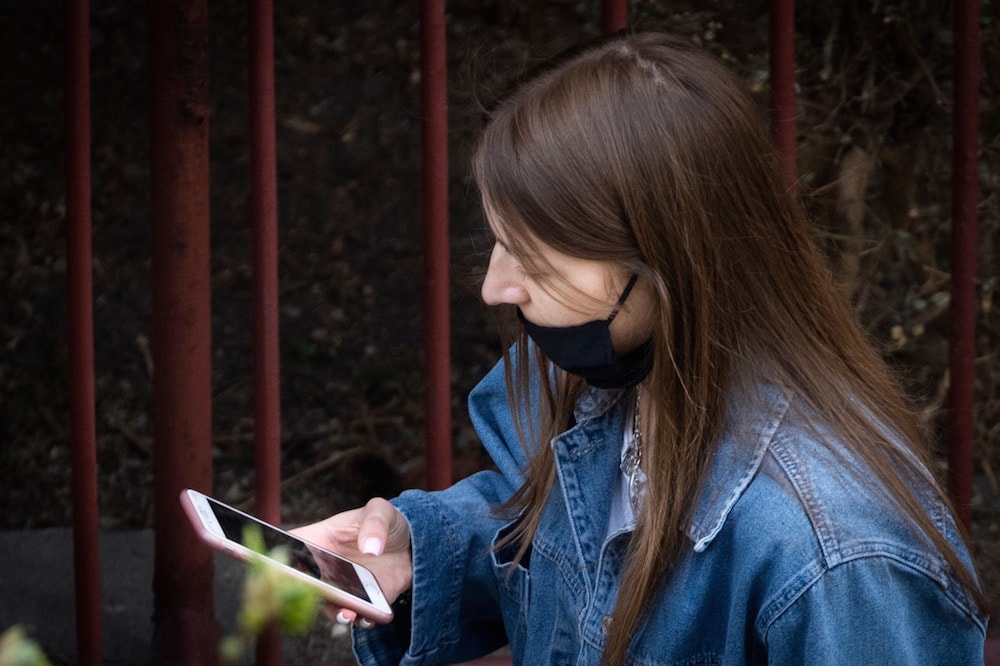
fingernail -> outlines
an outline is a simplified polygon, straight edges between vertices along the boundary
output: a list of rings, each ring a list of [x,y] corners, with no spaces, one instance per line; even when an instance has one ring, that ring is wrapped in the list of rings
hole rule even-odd
[[[362,552],[371,555],[380,555],[382,548],[382,542],[376,537],[367,537],[362,544]]]
[[[360,618],[357,623],[357,627],[358,626],[363,629],[369,629],[375,626],[373,622],[365,618]]]
[[[343,611],[339,611],[336,616],[336,620],[339,624],[346,625],[350,624],[350,620],[343,614]]]

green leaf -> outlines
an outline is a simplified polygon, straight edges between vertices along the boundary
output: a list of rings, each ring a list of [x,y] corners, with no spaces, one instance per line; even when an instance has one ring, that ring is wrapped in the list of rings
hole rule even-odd
[[[28,638],[23,628],[19,625],[14,625],[0,636],[0,666],[51,666],[49,661],[42,650],[32,641]]]
[[[281,570],[272,560],[286,564],[291,560],[287,548],[277,546],[264,557],[265,545],[261,531],[255,527],[249,527],[244,530],[243,544],[256,554],[250,558],[248,573],[244,583],[242,603],[239,613],[237,635],[224,638],[219,647],[220,658],[229,663],[236,663],[254,639],[270,625],[275,622],[283,633],[297,635],[305,634],[315,622],[321,603],[321,595],[317,589]]]
[[[244,640],[238,636],[226,636],[221,642],[219,648],[219,652],[224,663],[235,664],[241,660],[246,650],[246,644]]]
[[[283,597],[280,613],[280,619],[282,630],[288,633],[299,635],[306,633],[314,624],[320,605],[320,594],[313,588],[293,580],[294,585],[283,586],[281,593]]]

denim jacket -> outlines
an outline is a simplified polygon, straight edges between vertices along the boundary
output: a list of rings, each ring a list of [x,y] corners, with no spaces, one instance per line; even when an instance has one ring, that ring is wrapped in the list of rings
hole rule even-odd
[[[632,639],[627,658],[629,664],[982,664],[986,623],[938,553],[887,502],[865,487],[850,467],[850,455],[822,442],[786,397],[774,391],[750,406],[736,402],[728,405],[727,427],[695,506],[687,548],[654,597],[654,605]],[[495,511],[520,486],[526,458],[512,424],[501,363],[475,389],[468,400],[474,425],[497,466],[438,492],[408,491],[392,501],[410,523],[414,567],[410,632],[399,622],[353,633],[356,656],[361,664],[452,664],[471,660],[509,643],[515,665],[599,664],[604,647],[606,627],[615,602],[630,531],[608,532],[609,498],[615,485],[628,406],[619,391],[590,390],[577,404],[576,424],[553,441],[558,474],[527,559],[513,566],[509,549],[496,550],[493,543],[513,524]],[[926,509],[967,561],[969,557],[944,507],[927,498]]]

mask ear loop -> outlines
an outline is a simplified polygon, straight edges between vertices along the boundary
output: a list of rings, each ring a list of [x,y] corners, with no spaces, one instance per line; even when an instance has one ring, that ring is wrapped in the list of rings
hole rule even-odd
[[[633,273],[630,278],[610,315],[607,320],[608,325],[616,318],[636,283],[638,278],[638,274]]]

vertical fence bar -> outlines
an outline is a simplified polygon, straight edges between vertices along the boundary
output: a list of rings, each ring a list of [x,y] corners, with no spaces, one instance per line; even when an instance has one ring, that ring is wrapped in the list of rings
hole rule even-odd
[[[796,106],[795,79],[794,0],[768,0],[769,16],[769,52],[770,104],[773,136],[779,152],[785,164],[790,183],[795,183],[797,179],[796,152],[796,131],[795,110]]]
[[[953,28],[954,34],[954,72],[952,221],[950,346],[949,350],[950,378],[948,401],[949,451],[948,484],[950,494],[962,523],[968,529],[971,523],[972,471],[972,449],[974,410],[976,300],[977,230],[976,207],[978,195],[978,178],[980,7],[979,0],[957,0],[954,6]]]
[[[281,523],[280,496],[280,384],[278,282],[278,228],[276,166],[273,7],[272,0],[250,0],[248,9],[249,111],[251,190],[251,211],[253,235],[253,325],[255,457],[255,510],[260,517],[274,524]],[[266,665],[281,664],[281,637],[277,627],[272,626],[259,637],[256,648],[256,663]]]
[[[276,172],[275,104],[273,53],[273,9],[271,0],[251,0],[249,17],[250,129],[251,207],[253,238],[254,338],[253,342],[255,414],[255,468],[256,512],[267,521],[275,523],[280,522],[280,382],[278,292],[278,226]]]
[[[422,152],[422,217],[424,225],[424,312],[426,444],[427,448],[427,486],[438,490],[452,484],[451,437],[451,376],[450,353],[449,247],[447,111],[447,74],[444,0],[421,0],[420,38],[421,48],[421,75],[420,92]]]
[[[627,0],[602,0],[601,25],[603,33],[611,33],[625,29],[628,25],[628,4]]]
[[[154,649],[158,664],[210,664],[215,662],[218,636],[213,607],[211,553],[194,534],[179,505],[179,492],[186,486],[209,492],[212,486],[211,411],[209,133],[209,26],[207,0],[149,0],[150,186],[152,252],[152,347],[154,363],[153,400],[154,455]]]
[[[90,40],[88,0],[65,0],[66,47],[65,54],[65,146],[67,277],[70,426],[71,430],[72,500],[77,656],[78,664],[102,664],[102,633],[99,562],[99,515],[97,483],[92,272],[90,140]]]

